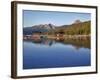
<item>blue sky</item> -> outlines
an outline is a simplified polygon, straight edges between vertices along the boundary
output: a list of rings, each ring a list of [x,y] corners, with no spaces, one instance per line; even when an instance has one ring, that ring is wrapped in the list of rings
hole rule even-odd
[[[45,24],[49,24],[50,23],[58,26],[63,25],[64,25],[68,24],[66,25],[71,24],[76,20],[79,20],[83,22],[86,21],[91,20],[91,14],[89,13],[80,13],[66,12],[61,12],[47,11],[41,11],[27,10],[23,10],[23,26],[25,27],[29,27],[34,25]]]

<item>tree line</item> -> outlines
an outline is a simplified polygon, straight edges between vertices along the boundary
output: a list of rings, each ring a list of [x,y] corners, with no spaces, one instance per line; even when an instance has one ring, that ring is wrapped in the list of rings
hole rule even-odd
[[[62,26],[59,28],[53,29],[55,30],[51,30],[47,33],[50,34],[54,34],[59,33],[69,35],[89,35],[91,32],[91,21],[85,21],[87,22],[83,22],[76,24],[66,25]]]

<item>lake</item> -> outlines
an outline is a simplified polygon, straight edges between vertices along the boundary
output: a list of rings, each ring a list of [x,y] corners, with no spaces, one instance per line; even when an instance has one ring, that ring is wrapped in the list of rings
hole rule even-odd
[[[49,68],[66,67],[73,67],[86,66],[90,66],[91,64],[91,57],[90,38],[86,38],[84,39],[72,39],[56,40],[47,39],[35,40],[24,40],[23,43],[23,69],[32,69]]]

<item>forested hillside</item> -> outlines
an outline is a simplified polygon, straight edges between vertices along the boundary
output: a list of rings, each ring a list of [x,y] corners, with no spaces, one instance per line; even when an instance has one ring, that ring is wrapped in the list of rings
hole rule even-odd
[[[89,35],[91,32],[90,33],[91,29],[91,21],[85,21],[87,22],[83,22],[76,24],[68,25],[60,26],[62,27],[57,27],[54,31],[54,33],[63,33],[69,35]],[[49,33],[51,33],[50,31]],[[53,32],[53,31],[52,30],[52,32]]]

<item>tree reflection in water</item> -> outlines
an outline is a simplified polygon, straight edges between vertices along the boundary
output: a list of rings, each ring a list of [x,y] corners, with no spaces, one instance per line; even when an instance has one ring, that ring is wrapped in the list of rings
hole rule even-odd
[[[47,38],[41,38],[41,39],[32,39],[32,40],[27,40],[27,41],[31,41],[32,43],[34,43],[34,44],[38,44],[38,45],[47,45],[47,46],[52,46],[52,45],[55,45],[56,43],[60,43],[65,45],[71,45],[74,46],[77,49],[81,48],[82,47],[90,49],[91,47],[90,37],[85,37],[85,38],[77,38],[77,39],[75,39],[73,38],[73,39],[72,38],[65,38],[65,39],[47,39]],[[26,40],[25,41],[26,41]]]

